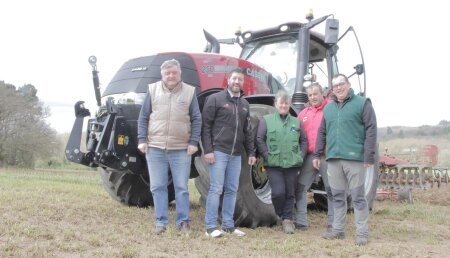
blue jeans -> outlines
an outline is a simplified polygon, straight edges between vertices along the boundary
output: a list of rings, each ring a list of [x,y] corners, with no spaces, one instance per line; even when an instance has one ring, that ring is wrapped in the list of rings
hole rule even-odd
[[[190,174],[191,162],[191,156],[187,154],[187,149],[177,150],[166,150],[150,147],[147,152],[146,156],[148,165],[150,180],[150,190],[153,196],[156,226],[167,226],[168,222],[168,189],[167,189],[169,177],[168,171],[170,166],[175,191],[176,209],[176,222],[177,226],[180,226],[181,222],[189,222],[189,199],[188,182]]]
[[[215,163],[211,164],[208,166],[210,177],[210,187],[207,198],[206,205],[206,213],[205,217],[206,227],[208,229],[216,228],[218,219],[218,211],[220,203],[220,197],[223,191],[224,191],[222,206],[222,229],[230,229],[234,228],[234,213],[236,200],[236,196],[238,188],[241,169],[241,156],[232,156],[218,151],[214,151]]]

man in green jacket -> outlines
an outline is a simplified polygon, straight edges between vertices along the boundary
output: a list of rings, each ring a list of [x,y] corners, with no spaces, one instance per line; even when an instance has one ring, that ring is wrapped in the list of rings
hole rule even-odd
[[[377,136],[377,127],[376,116],[370,100],[359,95],[355,95],[346,75],[338,74],[332,79],[333,99],[324,109],[324,116],[318,132],[313,162],[313,166],[318,170],[320,166],[320,157],[324,155],[324,151],[326,146],[326,159],[328,166],[327,172],[334,201],[334,217],[332,231],[322,234],[324,239],[345,239],[345,227],[347,208],[347,192],[350,191],[355,216],[356,234],[356,245],[366,245],[368,241],[368,222],[369,210],[365,195],[364,185],[366,173],[366,169],[374,165]]]

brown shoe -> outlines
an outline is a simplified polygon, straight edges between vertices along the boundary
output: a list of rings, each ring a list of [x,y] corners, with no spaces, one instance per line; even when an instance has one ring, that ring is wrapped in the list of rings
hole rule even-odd
[[[178,228],[178,229],[183,235],[188,236],[191,234],[191,230],[190,225],[188,222],[181,222],[181,223]]]
[[[368,242],[368,238],[366,237],[361,237],[357,236],[355,243],[358,246],[362,246],[367,245]]]
[[[345,234],[344,232],[340,232],[332,231],[330,232],[326,232],[322,234],[322,237],[325,239],[331,240],[338,239],[345,239]]]
[[[327,227],[326,232],[327,232],[331,233],[332,231],[332,225],[327,225]]]
[[[284,219],[282,223],[282,225],[284,233],[289,234],[294,234],[295,228],[294,224],[291,220],[285,219]]]
[[[156,235],[159,235],[165,232],[166,231],[166,227],[164,226],[156,226],[154,232]]]

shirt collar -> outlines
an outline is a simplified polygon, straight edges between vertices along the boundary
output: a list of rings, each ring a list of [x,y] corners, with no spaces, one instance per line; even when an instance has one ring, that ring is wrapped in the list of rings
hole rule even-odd
[[[227,90],[227,91],[229,94],[231,98],[236,97],[240,97],[241,96],[240,92],[238,96],[234,96],[232,92],[228,89]]]

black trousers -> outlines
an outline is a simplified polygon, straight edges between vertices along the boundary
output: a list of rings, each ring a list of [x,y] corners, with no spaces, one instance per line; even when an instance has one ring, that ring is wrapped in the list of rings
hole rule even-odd
[[[292,214],[293,208],[295,204],[295,198],[299,168],[288,168],[272,167],[268,167],[269,184],[272,188],[271,195],[272,201],[276,214],[282,219],[287,219],[292,220]]]

